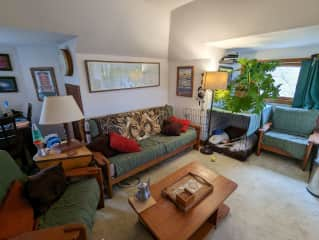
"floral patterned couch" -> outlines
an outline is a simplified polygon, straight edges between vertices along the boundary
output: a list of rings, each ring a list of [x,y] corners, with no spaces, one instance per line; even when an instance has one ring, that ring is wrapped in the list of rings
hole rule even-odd
[[[111,198],[112,195],[112,186],[129,177],[181,152],[189,148],[193,147],[198,149],[200,141],[200,127],[191,124],[189,129],[184,133],[179,136],[166,136],[161,134],[161,127],[164,121],[173,115],[173,107],[168,105],[163,106],[110,115],[89,119],[86,120],[86,133],[88,142],[102,134],[107,134],[111,132],[116,132],[126,137],[137,140],[143,150],[140,152],[120,154],[110,158],[107,158],[100,153],[95,152],[94,157],[99,166],[101,166],[105,176],[107,189]]]

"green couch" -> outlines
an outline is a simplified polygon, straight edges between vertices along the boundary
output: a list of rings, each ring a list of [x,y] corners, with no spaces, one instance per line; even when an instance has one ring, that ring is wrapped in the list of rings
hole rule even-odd
[[[257,155],[260,155],[262,149],[270,151],[290,157],[302,160],[302,169],[306,169],[313,145],[308,139],[314,129],[319,112],[318,110],[310,110],[280,106],[270,106],[264,113],[263,118],[264,126],[259,131],[259,139],[257,151]]]
[[[39,217],[39,223],[37,229],[49,228],[50,227],[73,223],[76,224],[81,223],[86,225],[88,231],[90,232],[93,226],[94,218],[96,212],[97,206],[103,207],[104,199],[101,190],[104,186],[98,185],[102,183],[101,172],[99,168],[92,167],[88,168],[83,168],[71,170],[65,173],[69,177],[93,176],[90,178],[69,184],[66,190],[60,198],[60,199],[53,204],[45,214]],[[0,204],[5,197],[9,189],[12,182],[17,179],[23,181],[23,182],[27,180],[27,176],[23,174],[15,162],[6,151],[0,150]],[[101,179],[98,182],[97,179]]]
[[[116,131],[122,135],[137,140],[143,150],[140,152],[120,154],[109,158],[108,159],[100,153],[93,153],[96,161],[103,170],[105,177],[108,192],[110,197],[112,197],[112,186],[127,178],[183,151],[189,148],[193,147],[198,149],[200,141],[200,127],[191,124],[190,128],[179,136],[166,136],[159,133],[164,120],[173,115],[173,109],[171,106],[167,106],[157,107],[129,112],[99,117],[86,120],[90,127],[88,130],[92,139],[102,134],[107,134],[112,131]],[[150,129],[154,130],[151,133]]]

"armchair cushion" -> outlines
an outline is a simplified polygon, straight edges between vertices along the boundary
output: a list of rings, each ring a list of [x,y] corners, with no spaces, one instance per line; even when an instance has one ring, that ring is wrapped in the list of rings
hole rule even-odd
[[[59,165],[44,169],[35,175],[31,176],[25,185],[25,189],[26,197],[28,198],[34,209],[36,216],[40,216],[42,214],[62,195],[65,190],[67,186],[66,179],[63,168],[61,162]]]
[[[274,130],[270,130],[265,133],[263,139],[263,144],[275,147],[279,147],[283,150],[289,153],[294,157],[298,159],[303,159],[308,142],[308,139],[303,137],[298,136],[280,132]]]
[[[3,203],[0,208],[0,239],[10,238],[23,233],[28,232],[33,230],[34,222],[34,217],[33,210],[31,206],[27,200],[23,195],[23,185],[19,180],[15,180],[12,184]]]
[[[272,128],[279,132],[283,132],[287,133],[291,135],[295,135],[304,137],[308,137],[312,132],[314,128],[316,123],[316,119],[319,114],[319,110],[311,110],[295,108],[287,107],[278,107],[278,106],[274,108],[272,119],[272,124],[273,122]]]
[[[93,226],[93,222],[100,196],[100,191],[99,186],[95,178],[89,178],[84,181],[80,181],[69,185],[62,196],[50,207],[48,211],[39,218],[39,227],[40,229],[72,223],[81,223],[85,224],[88,228],[88,230],[91,230]]]

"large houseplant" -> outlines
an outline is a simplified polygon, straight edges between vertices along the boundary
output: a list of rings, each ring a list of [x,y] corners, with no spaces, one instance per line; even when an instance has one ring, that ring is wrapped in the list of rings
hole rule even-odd
[[[259,113],[263,110],[265,103],[265,99],[270,98],[275,98],[279,96],[280,85],[275,86],[275,81],[270,73],[277,67],[279,63],[274,61],[261,62],[254,59],[240,59],[239,62],[242,67],[241,73],[237,80],[230,84],[227,91],[222,93],[217,91],[217,99],[220,95],[224,103],[224,107],[228,110],[235,112],[244,112]]]

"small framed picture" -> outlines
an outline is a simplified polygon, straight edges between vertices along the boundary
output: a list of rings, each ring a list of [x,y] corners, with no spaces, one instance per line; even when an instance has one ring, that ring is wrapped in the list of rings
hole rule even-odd
[[[55,75],[53,67],[38,67],[36,68],[32,68],[30,69],[34,84],[37,95],[39,101],[43,101],[44,97],[49,96],[58,96],[59,94]]]
[[[177,96],[192,97],[193,95],[193,91],[194,71],[194,67],[192,66],[179,66],[181,67],[177,67],[177,77],[176,94]]]
[[[1,54],[0,52],[0,71],[12,71],[13,69],[11,63],[11,62],[9,54]]]
[[[19,92],[18,91],[18,90],[15,77],[9,76],[0,76],[0,93]]]

